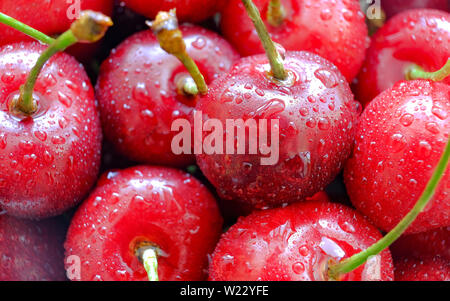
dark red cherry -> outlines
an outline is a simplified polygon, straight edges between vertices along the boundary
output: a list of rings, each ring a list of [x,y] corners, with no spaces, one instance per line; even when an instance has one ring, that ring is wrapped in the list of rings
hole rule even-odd
[[[395,281],[450,281],[450,259],[444,259],[438,256],[431,257],[429,256],[422,258],[403,258],[395,261]]]
[[[448,0],[411,0],[407,1],[403,0],[381,0],[381,6],[386,14],[387,17],[390,18],[395,15],[406,10],[418,8],[426,8],[443,10],[448,12],[450,9],[450,4]]]
[[[324,201],[310,201],[294,204],[286,207],[255,212],[248,216],[240,219],[221,238],[212,256],[210,267],[210,280],[219,281],[240,280],[253,281],[260,280],[264,281],[311,280],[320,281],[327,280],[327,267],[330,260],[338,261],[351,256],[365,249],[382,237],[379,231],[357,212],[343,205]],[[353,281],[368,280],[393,280],[394,272],[390,251],[386,250],[371,258],[363,265],[352,272],[342,275],[341,280]]]
[[[79,209],[72,221],[65,244],[66,256],[79,256],[81,265],[81,280],[114,280],[118,281],[131,280],[147,280],[147,275],[135,252],[142,246],[153,246],[158,249],[158,272],[160,280],[205,280],[208,258],[219,238],[222,228],[222,220],[214,197],[200,182],[190,175],[175,169],[160,167],[139,166],[119,171],[112,171],[103,175],[97,187]]]
[[[29,218],[42,218],[57,215],[74,206],[87,194],[96,180],[100,163],[101,133],[99,116],[95,103],[94,91],[82,66],[72,57],[63,53],[56,55],[47,62],[39,76],[34,91],[34,96],[38,104],[38,111],[25,119],[10,112],[9,105],[19,94],[19,87],[24,84],[31,69],[45,47],[35,42],[23,42],[0,47],[0,207],[11,215]]]

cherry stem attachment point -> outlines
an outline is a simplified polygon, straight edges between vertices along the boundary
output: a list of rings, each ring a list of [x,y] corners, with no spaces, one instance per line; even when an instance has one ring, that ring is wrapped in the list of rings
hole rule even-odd
[[[137,250],[137,255],[142,264],[143,264],[148,276],[149,281],[159,281],[158,270],[158,255],[156,247],[148,246],[146,247],[142,247]]]
[[[406,79],[408,80],[421,79],[429,79],[435,81],[441,81],[445,79],[446,77],[450,76],[450,59],[449,57],[446,63],[440,70],[433,72],[427,72],[423,70],[424,69],[417,65],[412,65],[406,72]]]
[[[329,279],[335,280],[339,280],[340,275],[351,272],[366,262],[370,257],[378,254],[388,247],[403,234],[406,229],[413,223],[416,218],[431,200],[446,169],[449,161],[450,153],[450,140],[449,140],[438,164],[433,173],[433,174],[426,187],[419,199],[411,210],[397,225],[397,226],[377,242],[365,250],[350,257],[338,263],[329,265],[328,270]]]
[[[13,28],[39,41],[45,44],[49,44],[53,43],[55,39],[54,39],[39,31],[13,18],[7,15],[0,12],[0,23],[4,24]]]
[[[281,81],[285,80],[287,77],[287,73],[283,65],[283,59],[278,50],[275,43],[272,40],[263,21],[262,20],[258,9],[254,4],[252,0],[242,0],[248,14],[253,23],[260,38],[270,63],[272,73],[275,78]]]
[[[28,76],[26,83],[20,87],[20,95],[16,101],[11,104],[11,111],[18,111],[26,115],[30,115],[37,111],[37,105],[33,95],[33,91],[38,77],[43,67],[50,58],[55,54],[64,50],[78,42],[85,43],[90,43],[95,42],[103,37],[108,27],[112,26],[112,22],[110,18],[100,13],[89,11],[83,11],[78,19],[72,23],[71,27],[50,44],[48,48],[40,55],[36,63]]]
[[[280,26],[283,22],[286,16],[286,12],[284,7],[280,0],[271,0],[269,3],[267,15],[267,19],[270,25],[276,27]]]
[[[197,93],[195,88],[192,87],[192,81],[186,81],[186,85],[183,90],[187,94],[195,96],[198,92],[205,95],[208,91],[208,87],[203,76],[195,62],[189,55],[186,50],[186,45],[183,39],[182,33],[178,25],[178,21],[176,15],[176,10],[173,9],[168,12],[159,12],[154,21],[152,22],[147,21],[146,24],[152,29],[158,40],[162,49],[168,53],[177,57],[186,68],[197,86]]]

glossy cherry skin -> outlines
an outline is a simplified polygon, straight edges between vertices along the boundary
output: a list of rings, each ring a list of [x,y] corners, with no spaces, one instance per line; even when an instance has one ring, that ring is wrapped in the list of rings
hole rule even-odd
[[[124,0],[125,4],[137,12],[151,19],[154,19],[159,11],[167,11],[176,7],[177,17],[181,22],[200,22],[212,16],[220,10],[226,0],[192,0],[188,1],[182,0],[153,0],[150,6],[147,0]]]
[[[395,281],[450,281],[450,259],[444,259],[438,256],[434,257],[416,258],[405,258],[395,261]]]
[[[212,256],[209,273],[210,280],[219,281],[254,281],[258,280],[267,281],[320,281],[327,280],[326,264],[331,260],[339,261],[355,254],[367,248],[382,237],[378,230],[362,216],[352,209],[340,204],[321,201],[311,201],[290,205],[286,207],[255,212],[248,216],[240,219],[221,238]],[[389,250],[385,250],[354,271],[342,276],[341,280],[355,281],[364,280],[393,280],[393,264]]]
[[[73,219],[65,242],[66,256],[75,255],[81,258],[81,280],[87,281],[94,280],[117,281],[148,280],[145,270],[135,254],[136,247],[145,242],[156,246],[163,252],[158,258],[158,272],[160,280],[202,280],[206,278],[205,270],[208,264],[208,254],[211,254],[221,234],[222,220],[214,197],[200,182],[190,175],[175,169],[160,167],[139,166],[119,171],[112,171],[103,175],[97,187],[79,209]]]
[[[405,235],[401,236],[390,248],[394,258],[411,257],[421,258],[427,256],[440,256],[449,260],[450,260],[450,227],[446,227],[415,234]]]
[[[436,71],[443,67],[450,56],[450,14],[442,11],[426,9],[404,11],[391,19],[373,36],[371,45],[367,52],[366,59],[357,80],[355,87],[356,98],[365,106],[381,92],[391,87],[397,82],[405,79],[405,71],[413,64],[419,65],[427,71]],[[450,76],[443,81],[450,85]]]
[[[336,65],[350,83],[357,74],[365,57],[365,51],[368,45],[368,31],[358,1],[334,0],[319,1],[311,0],[282,0],[286,13],[286,18],[282,25],[275,27],[270,25],[267,21],[267,11],[270,0],[257,0],[253,1],[258,8],[272,38],[275,42],[279,43],[288,50],[304,50],[313,52],[327,59]],[[224,35],[242,56],[264,53],[264,49],[251,21],[246,12],[241,0],[229,0],[222,13],[221,29]]]
[[[81,10],[94,10],[112,16],[113,0],[82,0],[76,1],[58,0],[46,1],[24,0],[2,0],[0,3],[0,11],[50,36],[57,36],[69,29],[70,25],[73,21],[69,17],[73,12],[74,2],[80,3]],[[6,25],[0,24],[0,45],[9,44],[20,41],[29,41],[31,38]],[[99,43],[79,45],[71,46],[68,51],[80,60],[84,62],[91,58],[93,53],[97,50]]]
[[[449,103],[450,87],[446,84],[423,80],[403,81],[382,93],[369,104],[361,116],[356,136],[356,142],[352,157],[347,162],[344,173],[346,186],[351,200],[358,210],[367,216],[382,230],[389,231],[410,211],[421,195],[443,153],[450,131]],[[405,232],[416,233],[450,225],[450,196],[449,192],[450,172],[447,168],[430,203]]]
[[[3,214],[0,218],[0,281],[66,281],[64,266],[64,250],[63,246],[66,226],[61,220],[52,219],[39,222],[22,220],[7,216]]]
[[[218,79],[211,84],[209,94],[198,102],[196,110],[202,112],[204,120],[212,118],[217,119],[225,126],[227,119],[254,119],[258,124],[263,119],[267,120],[269,142],[271,136],[270,129],[271,119],[279,119],[279,161],[274,165],[261,165],[261,158],[269,156],[248,153],[249,138],[246,139],[246,154],[237,154],[236,145],[234,154],[216,154],[208,155],[204,152],[196,156],[198,165],[209,180],[216,188],[220,196],[225,200],[233,200],[256,209],[262,209],[302,200],[320,191],[336,177],[350,153],[352,145],[355,124],[358,117],[359,103],[355,101],[346,81],[337,68],[329,62],[315,54],[307,52],[287,52],[284,65],[290,76],[285,83],[276,82],[268,73],[270,66],[265,55],[260,55],[243,58],[233,67],[229,74]],[[228,134],[224,132],[224,145]],[[204,140],[209,133],[203,133]]]
[[[20,86],[24,84],[31,69],[45,47],[35,42],[23,42],[0,47],[0,207],[15,216],[35,219],[58,215],[75,205],[82,200],[96,181],[100,163],[101,141],[102,136],[98,111],[95,102],[94,91],[82,66],[72,57],[64,53],[57,54],[47,62],[39,76],[33,93],[38,100],[38,111],[29,117],[22,119],[10,113],[8,104],[18,95]]]
[[[138,162],[176,166],[185,166],[194,162],[194,156],[186,154],[176,155],[172,152],[171,144],[173,137],[178,133],[170,131],[173,121],[179,118],[190,120],[190,115],[199,97],[187,97],[178,93],[176,83],[177,76],[188,75],[187,71],[178,59],[162,50],[152,31],[148,30],[136,34],[124,41],[118,48],[113,50],[110,56],[102,65],[96,89],[99,102],[104,132],[109,141],[113,143],[119,152],[131,159]],[[213,32],[196,26],[186,25],[180,27],[190,56],[196,61],[208,84],[221,74],[228,71],[239,56],[225,40]]]
[[[388,18],[390,18],[395,15],[406,10],[417,8],[426,8],[443,10],[448,12],[450,9],[450,3],[446,0],[411,0],[407,1],[401,0],[382,0],[381,3],[382,7]]]

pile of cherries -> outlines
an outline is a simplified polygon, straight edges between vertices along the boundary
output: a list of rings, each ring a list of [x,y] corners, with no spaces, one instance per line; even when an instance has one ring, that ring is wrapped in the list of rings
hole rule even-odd
[[[450,170],[447,166],[450,150],[450,12],[449,1],[406,1],[384,0],[378,9],[383,20],[372,20],[366,16],[365,0],[155,0],[150,2],[143,0],[81,0],[80,11],[67,1],[1,0],[0,5],[0,280],[185,280],[349,280],[450,280]],[[278,120],[279,158],[275,165],[261,165],[262,153],[174,153],[174,121],[181,118],[193,122],[197,111],[207,120]],[[368,27],[379,29],[370,37]],[[243,124],[238,130],[250,134]],[[267,139],[259,134],[254,139]]]

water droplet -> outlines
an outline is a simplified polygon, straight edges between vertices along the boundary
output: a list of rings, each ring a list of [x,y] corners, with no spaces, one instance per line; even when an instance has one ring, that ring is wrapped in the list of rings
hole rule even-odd
[[[440,131],[438,125],[434,122],[428,122],[427,124],[426,122],[425,128],[430,132],[434,134],[439,134]]]
[[[318,125],[319,129],[324,130],[328,130],[330,126],[330,122],[329,122],[328,118],[325,117],[325,118],[322,117],[320,118],[319,119]]]
[[[306,121],[306,125],[311,128],[314,128],[316,125],[316,120],[312,117],[311,117]]]
[[[293,264],[292,269],[294,273],[298,274],[302,274],[305,270],[305,269],[304,265],[300,262],[297,262]]]
[[[448,114],[446,111],[441,108],[434,106],[432,109],[432,113],[437,117],[442,120],[445,120],[447,118]]]
[[[400,122],[403,126],[407,127],[411,125],[412,124],[414,120],[414,116],[411,114],[407,113],[405,114],[400,118]]]
[[[330,9],[328,8],[326,8],[322,10],[320,14],[320,18],[324,21],[327,21],[331,19],[332,17],[332,13]]]
[[[64,105],[69,108],[70,107],[72,103],[72,99],[68,96],[62,93],[63,92],[58,92],[58,98],[60,102]]]
[[[5,149],[7,145],[6,135],[4,134],[0,134],[0,149]]]
[[[392,150],[395,154],[396,153],[400,151],[404,148],[406,144],[406,140],[402,134],[398,133],[391,136],[391,142]]]
[[[10,83],[14,80],[15,76],[10,72],[8,71],[4,73],[1,78],[2,82],[6,83],[4,84],[8,84]]]
[[[148,102],[149,98],[149,94],[145,83],[138,83],[133,89],[132,94],[133,92],[133,98],[137,101],[144,104]]]
[[[337,80],[334,74],[328,70],[324,69],[317,69],[314,74],[316,78],[320,80],[323,84],[325,87],[330,88],[336,87],[338,84]]]
[[[193,47],[199,50],[203,49],[206,45],[207,43],[205,39],[201,37],[198,37],[192,44]]]
[[[35,131],[34,134],[36,138],[43,142],[47,139],[47,133],[42,131]]]
[[[430,156],[431,152],[432,149],[430,144],[426,141],[420,141],[419,144],[419,153],[421,157],[425,157],[425,158]]]
[[[254,113],[252,117],[259,117],[268,119],[274,115],[283,112],[285,108],[285,104],[283,100],[277,99],[273,99],[258,108]]]
[[[58,136],[54,136],[53,138],[52,136],[51,142],[56,145],[60,145],[65,143],[66,141],[64,137]]]

